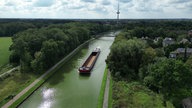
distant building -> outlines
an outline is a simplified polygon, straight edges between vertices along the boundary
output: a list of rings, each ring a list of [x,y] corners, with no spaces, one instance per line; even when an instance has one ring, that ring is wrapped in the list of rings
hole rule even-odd
[[[141,37],[141,40],[143,40],[143,42],[147,43],[149,41],[147,40],[151,40],[147,37]]]
[[[162,38],[160,37],[156,37],[154,40],[155,44],[156,43]]]
[[[184,43],[182,44],[189,43],[190,43],[188,39],[183,38],[179,43]]]
[[[192,36],[192,31],[191,29],[188,33],[189,36]]]
[[[150,38],[146,36],[147,37],[141,37],[142,40],[148,40]]]
[[[165,47],[167,46],[175,43],[175,41],[171,38],[166,37],[163,41],[162,43],[164,48]]]
[[[192,97],[190,97],[182,100],[182,104],[183,108],[192,108]]]
[[[191,54],[192,56],[192,48],[186,48],[188,49],[182,48],[177,48],[177,50],[176,50],[172,52],[171,52],[169,57],[171,58],[184,57],[185,57],[185,52],[186,50],[186,55],[188,58]]]

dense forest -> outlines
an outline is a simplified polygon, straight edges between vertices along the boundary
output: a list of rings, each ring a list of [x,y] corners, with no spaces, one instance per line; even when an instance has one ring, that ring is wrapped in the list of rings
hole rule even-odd
[[[188,31],[192,29],[192,21],[169,21],[149,22],[145,22],[141,21],[141,22],[127,24],[125,28],[116,38],[111,48],[111,51],[106,61],[111,72],[114,81],[113,88],[113,107],[117,107],[117,108],[130,106],[135,107],[162,107],[155,103],[158,99],[157,96],[152,93],[156,93],[162,96],[162,105],[165,107],[170,107],[169,102],[173,103],[174,107],[180,108],[182,99],[186,98],[192,95],[192,88],[191,78],[192,74],[191,61],[191,57],[185,59],[181,58],[173,59],[168,56],[171,51],[173,51],[177,48],[184,47],[190,47],[192,43],[179,43],[180,39],[186,38],[187,39],[192,38],[188,35]],[[139,96],[145,95],[144,97],[154,98],[154,103],[150,103],[144,104],[139,103],[139,98],[143,98],[137,96],[138,92],[143,94]],[[163,47],[162,42],[165,37],[171,37],[176,40],[179,40],[175,44]],[[155,41],[156,38],[159,38],[159,40]]]
[[[69,20],[65,19],[67,20],[59,19],[0,19],[0,37],[8,37],[12,36],[17,33],[23,31],[24,31],[30,28],[38,28],[47,27],[51,25],[58,24],[64,24],[72,22],[77,22],[88,23],[97,24],[97,28],[95,25],[95,29],[105,30],[103,29],[105,25],[115,25],[116,23],[116,21],[110,20],[83,20],[79,19],[73,20],[67,19]],[[95,30],[95,31],[100,32],[99,30]],[[99,28],[98,26],[99,24]]]

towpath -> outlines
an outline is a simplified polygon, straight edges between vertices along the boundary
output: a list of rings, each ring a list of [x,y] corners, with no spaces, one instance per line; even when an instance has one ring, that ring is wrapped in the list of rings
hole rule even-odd
[[[104,108],[108,108],[108,101],[109,93],[110,83],[110,79],[111,75],[110,77],[110,72],[111,71],[107,70],[107,78],[105,90],[104,96],[103,107]]]
[[[2,77],[7,74],[9,74],[15,70],[19,68],[19,66],[15,67],[11,69],[6,72],[5,72],[2,74],[0,74],[0,77]]]

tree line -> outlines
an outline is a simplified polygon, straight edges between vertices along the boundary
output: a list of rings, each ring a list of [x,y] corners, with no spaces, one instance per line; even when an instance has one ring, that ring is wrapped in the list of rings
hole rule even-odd
[[[141,21],[131,22],[124,27],[127,30],[125,31],[129,31],[131,37],[132,36],[140,38],[143,37],[148,37],[152,39],[156,38],[157,37],[164,37],[162,38],[169,37],[174,38],[176,41],[180,36],[180,38],[184,37],[188,37],[187,36],[188,31],[192,29],[192,22],[191,20],[181,21],[172,21],[166,20],[160,21],[162,20],[152,21],[145,20]]]
[[[64,24],[72,22],[79,22],[90,23],[95,25],[95,29],[99,29],[101,29],[97,31],[98,33],[102,31],[105,31],[106,26],[111,26],[116,27],[113,25],[116,25],[116,21],[114,20],[84,20],[76,19],[78,20],[72,19],[74,20],[70,19],[0,19],[0,37],[11,37],[15,34],[19,32],[25,31],[25,30],[33,28],[37,28],[48,27],[49,25],[60,24]],[[95,30],[93,31],[90,32],[96,32]]]

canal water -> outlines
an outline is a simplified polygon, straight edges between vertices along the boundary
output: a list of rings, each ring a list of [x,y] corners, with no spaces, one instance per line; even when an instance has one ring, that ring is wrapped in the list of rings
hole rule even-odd
[[[102,37],[92,41],[89,43],[83,48],[70,60],[65,64],[38,89],[25,101],[18,107],[21,108],[96,108],[97,106],[98,98],[102,81],[103,76],[106,65],[105,61],[110,51],[110,47],[114,41],[114,37]],[[91,76],[85,76],[79,75],[78,70],[77,72],[78,69],[84,62],[93,50],[95,48],[99,46],[101,48],[101,52],[95,65],[90,75]],[[111,36],[117,34],[113,32],[109,32],[111,33],[102,34],[106,36]]]

